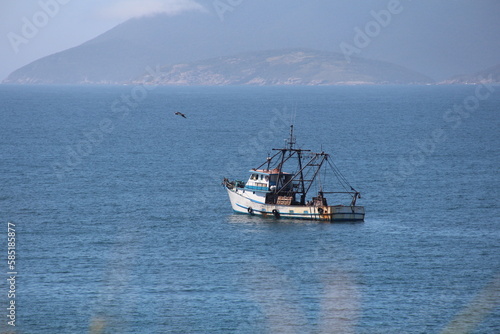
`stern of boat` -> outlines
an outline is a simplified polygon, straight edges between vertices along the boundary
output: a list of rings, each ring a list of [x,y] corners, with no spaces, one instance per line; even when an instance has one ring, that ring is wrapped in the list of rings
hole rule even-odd
[[[336,221],[364,221],[365,213],[365,208],[362,206],[331,206],[329,207],[331,214],[331,220],[335,222]]]

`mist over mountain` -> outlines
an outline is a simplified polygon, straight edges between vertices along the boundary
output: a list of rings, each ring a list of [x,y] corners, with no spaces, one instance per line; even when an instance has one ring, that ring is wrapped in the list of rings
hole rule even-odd
[[[346,84],[365,83],[369,84],[398,83],[432,83],[432,79],[397,65],[352,56],[349,63],[342,54],[331,52],[337,44],[329,42],[330,31],[335,30],[329,24],[330,16],[326,14],[315,20],[313,13],[318,13],[318,8],[306,4],[292,8],[282,8],[282,17],[270,17],[274,12],[259,11],[262,17],[257,21],[245,17],[246,12],[241,9],[234,14],[237,19],[222,22],[212,15],[197,11],[170,16],[162,14],[128,20],[103,34],[76,47],[41,58],[11,73],[3,83],[56,84],[122,84],[147,81],[147,69],[162,66],[161,79],[155,78],[159,84],[207,85],[238,84],[257,84],[261,85],[282,84]],[[296,19],[292,30],[289,18]],[[301,32],[300,26],[310,26]],[[312,39],[311,31],[317,32]],[[301,16],[296,14],[303,9]]]
[[[329,34],[327,24],[323,29],[322,38],[319,33],[313,40],[308,34],[291,32],[289,27],[304,26],[309,23],[316,7],[307,5],[310,15],[294,18],[293,25],[279,21],[265,13],[257,21],[246,16],[243,8],[235,12],[231,18],[228,13],[223,23],[217,16],[198,11],[172,16],[161,14],[131,19],[100,35],[76,47],[41,58],[11,73],[4,82],[9,83],[56,83],[60,84],[97,83],[119,84],[127,82],[146,72],[147,66],[166,65],[194,61],[251,51],[295,47],[304,47],[316,49],[322,49]],[[285,6],[282,11],[291,10]]]
[[[89,41],[78,46],[37,60],[11,73],[4,82],[11,83],[52,83],[65,84],[88,83],[126,83],[144,72],[146,67],[158,64],[169,64],[184,61],[190,61],[206,57],[220,56],[224,54],[224,41],[220,36],[221,25],[201,13],[187,13],[181,16],[172,16],[160,15],[128,20],[105,33]],[[189,24],[189,22],[198,22],[198,24]]]
[[[498,63],[500,48],[498,36],[500,2],[495,0],[473,1],[464,0],[411,1],[391,1],[383,0],[363,1],[319,0],[315,1],[293,0],[261,0],[243,1],[223,0],[83,1],[64,7],[61,1],[46,1],[11,2],[7,10],[0,11],[3,16],[0,31],[4,37],[0,42],[1,79],[11,75],[6,82],[72,83],[79,82],[117,83],[131,80],[145,71],[145,66],[168,65],[184,63],[254,51],[304,48],[333,52],[345,52],[347,46],[355,52],[353,56],[379,60],[400,65],[441,81],[456,75],[474,73]],[[47,2],[61,4],[54,13],[44,9]],[[35,32],[27,35],[28,23]],[[46,16],[47,22],[38,20]]]
[[[349,63],[341,53],[313,51],[309,49],[279,49],[275,51],[248,52],[261,47],[274,48],[287,45],[286,40],[281,44],[267,43],[251,37],[247,29],[230,30],[209,16],[197,12],[173,17],[162,15],[130,20],[79,46],[42,58],[15,71],[3,82],[8,83],[50,84],[120,84],[152,80],[144,76],[148,67],[163,66],[161,78],[155,78],[157,84],[203,85],[242,84],[269,85],[291,84],[304,85],[325,84],[386,83],[429,83],[431,79],[396,65],[353,57]]]

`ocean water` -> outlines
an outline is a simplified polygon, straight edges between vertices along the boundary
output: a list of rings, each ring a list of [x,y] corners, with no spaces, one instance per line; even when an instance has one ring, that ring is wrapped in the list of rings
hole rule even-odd
[[[0,288],[0,332],[26,333],[500,333],[500,219],[499,198],[500,134],[500,86],[364,86],[342,87],[152,87],[132,86],[4,86],[0,86],[0,220],[4,235],[0,237],[2,284]],[[221,178],[246,179],[249,169],[262,163],[272,148],[281,147],[291,122],[295,125],[298,146],[331,153],[336,165],[363,196],[359,203],[367,208],[365,223],[327,223],[269,219],[233,214]],[[8,223],[15,224],[15,297],[9,296],[8,239]],[[15,301],[15,327],[8,324],[10,302]],[[176,110],[186,114],[187,120],[173,114]]]

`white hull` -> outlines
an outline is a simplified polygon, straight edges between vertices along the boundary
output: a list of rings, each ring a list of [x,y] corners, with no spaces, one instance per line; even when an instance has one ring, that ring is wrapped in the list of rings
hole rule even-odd
[[[363,221],[365,214],[364,206],[319,206],[297,205],[286,205],[264,204],[263,197],[257,196],[252,192],[239,189],[225,187],[228,193],[233,211],[244,214],[259,215],[266,217],[277,218],[288,218],[314,220],[335,221]]]

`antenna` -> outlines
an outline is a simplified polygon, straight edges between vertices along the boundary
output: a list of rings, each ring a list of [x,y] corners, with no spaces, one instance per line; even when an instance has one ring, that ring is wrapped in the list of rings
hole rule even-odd
[[[289,150],[292,150],[295,143],[296,143],[295,139],[296,139],[293,135],[293,130],[294,126],[292,124],[290,127],[290,135],[289,139],[285,140],[287,145],[289,145]]]

